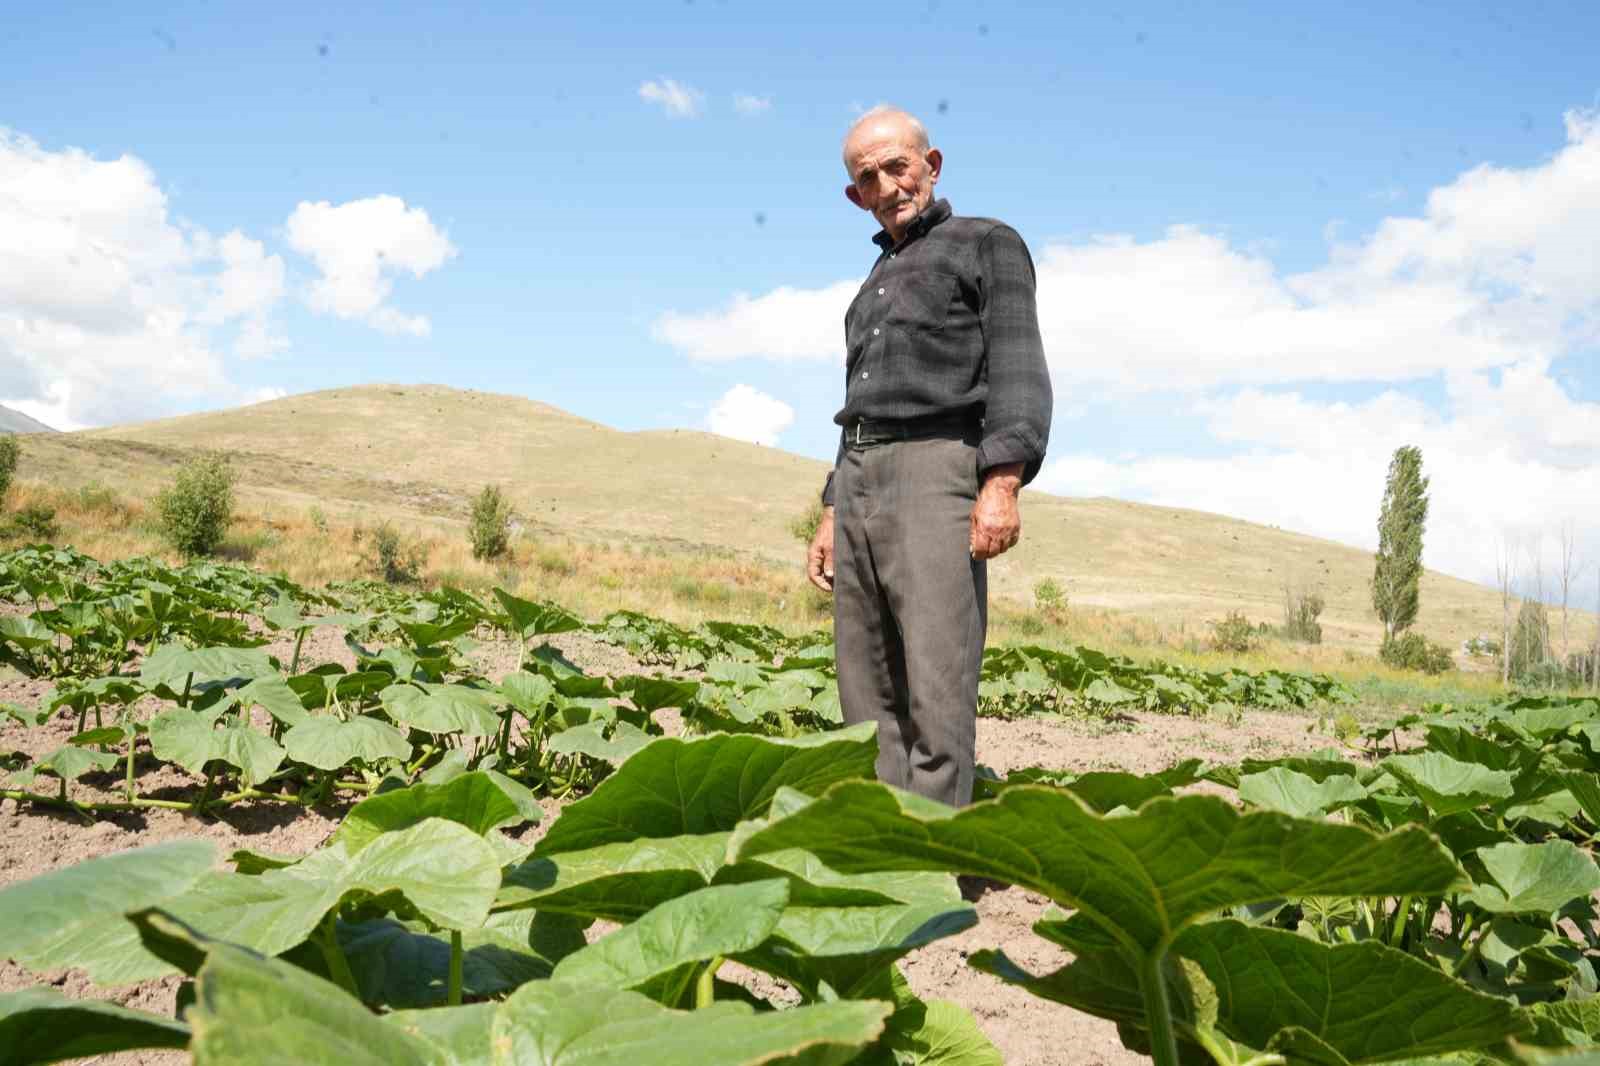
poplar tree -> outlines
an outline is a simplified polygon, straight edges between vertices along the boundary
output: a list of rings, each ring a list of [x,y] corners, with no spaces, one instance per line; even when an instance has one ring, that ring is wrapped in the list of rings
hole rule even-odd
[[[1414,446],[1402,446],[1395,451],[1390,463],[1378,523],[1379,541],[1372,584],[1374,608],[1384,627],[1384,640],[1386,644],[1413,624],[1418,613],[1423,541],[1428,510],[1428,478],[1423,475],[1421,450]]]

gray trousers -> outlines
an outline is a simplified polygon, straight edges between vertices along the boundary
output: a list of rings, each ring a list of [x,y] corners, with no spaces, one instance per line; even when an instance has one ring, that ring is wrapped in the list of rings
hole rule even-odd
[[[843,715],[847,723],[877,722],[879,751],[876,775],[884,782],[958,807],[971,801],[974,765],[976,704],[986,626],[986,563],[972,560],[969,549],[970,514],[979,485],[974,442],[939,438],[880,444],[864,449],[846,448],[835,472],[834,611],[838,682]]]

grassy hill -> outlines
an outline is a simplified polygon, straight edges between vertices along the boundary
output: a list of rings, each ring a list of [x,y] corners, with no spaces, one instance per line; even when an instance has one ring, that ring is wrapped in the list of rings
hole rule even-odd
[[[471,496],[486,483],[500,484],[535,537],[602,545],[647,545],[656,550],[705,551],[799,568],[802,550],[788,529],[821,488],[826,463],[693,430],[621,432],[524,398],[426,385],[372,385],[299,395],[243,408],[85,432],[29,438],[19,475],[66,487],[98,482],[135,495],[152,493],[194,449],[219,448],[236,454],[242,505],[277,513],[305,513],[314,505],[335,520],[366,523],[386,518],[442,530],[464,522]],[[1381,633],[1366,590],[1373,562],[1368,551],[1219,515],[1103,499],[1063,498],[1028,490],[1023,499],[1024,537],[1018,548],[990,566],[995,595],[1026,603],[1036,580],[1048,577],[1063,585],[1072,604],[1113,609],[1201,638],[1207,622],[1237,608],[1256,621],[1280,621],[1285,583],[1321,591],[1328,603],[1323,622],[1330,645],[1372,649]],[[1423,579],[1421,631],[1453,645],[1472,634],[1498,632],[1501,606],[1495,590],[1431,572]],[[1593,630],[1586,615],[1578,632]]]

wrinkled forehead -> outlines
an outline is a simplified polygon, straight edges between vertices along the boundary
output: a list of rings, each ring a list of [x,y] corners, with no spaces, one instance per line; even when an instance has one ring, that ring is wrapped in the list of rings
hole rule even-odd
[[[883,161],[897,156],[918,157],[922,155],[916,134],[906,123],[887,121],[863,126],[852,132],[845,145],[843,154],[846,170],[854,178],[864,167],[880,165]]]

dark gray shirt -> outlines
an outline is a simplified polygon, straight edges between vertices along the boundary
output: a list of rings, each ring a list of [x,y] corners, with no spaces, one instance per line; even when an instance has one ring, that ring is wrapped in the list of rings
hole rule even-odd
[[[882,230],[873,239],[882,251],[845,316],[847,350],[845,404],[833,420],[841,426],[840,456],[849,430],[858,420],[899,420],[970,413],[984,421],[978,455],[979,471],[1018,461],[1024,464],[1023,483],[1030,482],[1042,466],[1051,422],[1052,392],[1037,320],[1034,265],[1017,231],[994,219],[953,216],[948,200],[939,199],[914,220],[898,245]],[[833,473],[822,492],[825,506],[833,503]]]

